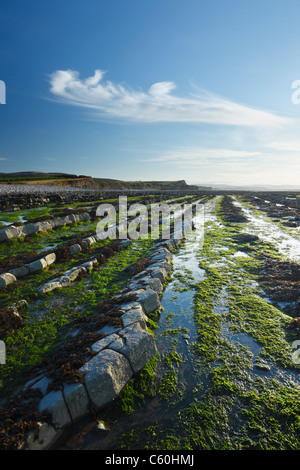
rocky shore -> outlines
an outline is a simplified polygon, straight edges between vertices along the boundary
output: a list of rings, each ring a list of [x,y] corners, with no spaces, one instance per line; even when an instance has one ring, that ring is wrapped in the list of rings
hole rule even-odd
[[[102,303],[98,315],[80,318],[73,326],[73,334],[69,341],[49,358],[33,368],[32,375],[17,399],[7,403],[0,410],[0,416],[6,435],[1,447],[8,449],[25,449],[40,450],[50,448],[68,426],[90,413],[101,408],[114,400],[132,377],[140,372],[157,352],[154,335],[147,329],[147,315],[160,308],[160,299],[172,262],[172,252],[183,240],[174,239],[157,242],[147,258],[132,268],[132,278],[119,294]]]

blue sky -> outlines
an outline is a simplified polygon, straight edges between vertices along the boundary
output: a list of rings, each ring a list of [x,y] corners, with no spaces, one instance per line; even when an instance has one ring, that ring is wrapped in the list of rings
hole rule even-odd
[[[212,0],[208,1],[194,0],[87,0],[83,2],[67,0],[2,0],[0,6],[0,79],[6,83],[6,104],[0,106],[0,171],[54,171],[128,180],[171,180],[184,179],[190,183],[263,184],[298,184],[300,172],[300,104],[292,100],[292,83],[300,79],[300,4],[299,0]]]

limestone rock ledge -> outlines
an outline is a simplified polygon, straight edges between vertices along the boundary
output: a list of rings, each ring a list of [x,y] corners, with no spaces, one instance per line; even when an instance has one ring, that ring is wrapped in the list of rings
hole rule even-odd
[[[30,433],[24,445],[24,449],[39,450],[50,448],[66,428],[69,425],[88,414],[91,404],[95,409],[100,409],[114,400],[134,375],[138,374],[157,353],[155,337],[147,331],[147,315],[160,307],[160,296],[163,290],[163,284],[168,274],[171,270],[172,256],[171,250],[177,248],[182,240],[172,239],[166,242],[156,243],[154,249],[150,253],[151,265],[142,272],[132,278],[124,291],[129,292],[136,295],[136,300],[120,305],[120,309],[124,312],[121,317],[123,328],[113,328],[109,331],[105,331],[106,336],[92,345],[91,349],[96,355],[86,362],[79,370],[83,375],[84,383],[64,384],[62,390],[47,392],[48,377],[41,377],[33,383],[27,384],[27,388],[40,389],[43,396],[39,404],[39,411],[48,410],[52,417],[52,425],[45,423],[39,423],[39,429],[37,433]],[[114,298],[122,297],[122,292]]]

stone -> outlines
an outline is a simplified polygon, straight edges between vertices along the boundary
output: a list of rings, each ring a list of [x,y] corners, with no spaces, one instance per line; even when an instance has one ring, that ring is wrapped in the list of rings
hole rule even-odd
[[[15,268],[9,271],[9,272],[17,278],[23,277],[28,275],[29,273],[29,269],[25,266],[20,266],[22,267]]]
[[[22,232],[22,226],[17,227],[13,226],[6,227],[8,228],[3,229],[3,241],[12,239],[20,236]]]
[[[125,312],[132,309],[139,308],[140,308],[140,304],[138,302],[134,301],[131,301],[120,305],[120,309]]]
[[[167,270],[166,272],[165,268],[158,268],[158,267],[151,270],[149,270],[150,274],[153,278],[158,278],[162,284],[163,284],[167,276]]]
[[[0,275],[0,288],[3,287],[4,287],[12,283],[17,281],[16,277],[13,274],[9,273],[5,273]]]
[[[81,267],[86,268],[84,269],[88,270],[92,269],[95,263],[97,263],[97,259],[95,258],[96,259],[92,260],[86,262],[81,265]]]
[[[71,214],[70,213],[69,218],[72,223],[78,222],[79,220],[78,215],[76,214]]]
[[[163,252],[151,256],[150,259],[153,261],[167,261],[165,262],[170,263],[172,260],[172,254],[169,252]]]
[[[84,387],[81,383],[74,383],[70,384],[64,384],[63,392],[64,398],[70,414],[73,421],[75,421],[84,416],[88,414],[89,410],[89,399],[86,391]]]
[[[145,331],[136,329],[131,329],[121,338],[111,344],[108,348],[125,355],[128,359],[133,370],[134,374],[136,374],[142,370],[145,366],[149,360],[153,358],[157,352],[155,341],[153,335]]]
[[[65,221],[63,217],[57,217],[54,219],[53,220],[54,227],[64,226],[65,225]]]
[[[0,232],[0,242],[7,241],[6,229],[1,229]]]
[[[141,303],[144,310],[146,314],[153,312],[155,310],[160,307],[160,302],[157,293],[155,292],[151,289],[147,289],[137,295],[137,301]]]
[[[96,342],[91,346],[91,350],[96,353],[98,353],[104,349],[106,349],[109,345],[110,344],[119,338],[118,334],[112,333],[114,334],[112,334],[101,339]]]
[[[174,250],[175,246],[176,246],[173,241],[173,239],[168,239],[170,240],[166,240],[158,243],[157,244],[156,246],[161,247],[165,247],[170,251]]]
[[[69,277],[64,275],[64,276],[61,277],[60,280],[61,287],[65,287],[71,284],[71,281]]]
[[[63,395],[61,390],[56,391],[52,391],[46,395],[42,398],[39,404],[39,411],[42,412],[45,410],[47,410],[51,413],[52,417],[53,424],[55,428],[62,428],[67,425],[71,423],[71,418],[65,403]]]
[[[109,349],[105,349],[95,356],[78,370],[83,374],[86,387],[91,401],[99,408],[100,408],[109,403],[117,396],[130,379],[133,374],[127,358],[123,355]]]
[[[36,291],[40,294],[46,293],[51,291],[57,288],[61,288],[62,286],[62,285],[59,278],[52,280],[45,284],[40,288]]]
[[[90,217],[89,213],[80,213],[82,214],[77,214],[78,216],[78,221],[86,221],[90,219]]]
[[[45,259],[44,258],[40,258],[42,259],[33,262],[26,265],[29,270],[29,274],[34,273],[43,269],[46,267],[47,267],[47,263]]]
[[[70,254],[73,255],[74,255],[82,251],[82,249],[80,245],[79,244],[75,244],[70,246]]]
[[[85,273],[86,271],[85,267],[81,266],[80,267],[74,268],[65,272],[64,274],[69,278],[72,283],[81,273]]]
[[[137,323],[133,323],[119,331],[118,334],[120,337],[124,336],[127,332],[133,329],[145,330],[146,329],[142,328],[139,322],[135,322]],[[145,318],[147,318],[146,315]]]
[[[31,235],[38,232],[39,230],[39,228],[37,224],[33,223],[27,223],[29,224],[25,224],[22,228],[22,234],[25,236]]]
[[[47,266],[48,266],[55,262],[56,260],[56,255],[55,253],[51,253],[47,255],[44,258],[45,262],[46,260]]]
[[[96,239],[93,237],[90,237],[83,239],[81,243],[81,244],[84,249],[88,249],[90,246],[96,242]]]
[[[124,328],[129,326],[134,323],[138,323],[141,327],[142,329],[146,330],[147,328],[147,318],[143,312],[141,307],[139,304],[139,307],[126,311],[121,317],[121,318]]]
[[[162,293],[163,289],[163,285],[162,284],[158,278],[154,278],[150,276],[148,276],[146,277],[141,279],[141,286],[146,288],[151,289],[159,294]]]
[[[31,389],[39,389],[41,392],[44,397],[47,393],[47,388],[50,383],[51,383],[51,379],[50,379],[47,377],[42,377],[42,378],[33,385],[32,385]]]
[[[47,221],[43,221],[41,222],[37,222],[36,224],[38,228],[38,232],[45,232],[51,229],[52,227],[52,225]]]
[[[36,432],[31,432],[27,438],[26,445],[28,450],[44,450],[48,448],[52,445],[55,440],[60,436],[61,432],[56,431],[52,426],[47,423],[43,423],[39,422],[38,424],[39,428],[36,437]]]

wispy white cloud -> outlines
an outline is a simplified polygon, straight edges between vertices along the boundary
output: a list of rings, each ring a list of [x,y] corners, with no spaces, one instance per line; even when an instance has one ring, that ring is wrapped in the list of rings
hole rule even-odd
[[[176,84],[172,81],[156,82],[146,92],[134,90],[121,84],[114,84],[110,81],[103,81],[105,72],[101,70],[96,70],[94,75],[85,79],[81,79],[78,72],[73,70],[57,70],[49,76],[50,91],[57,101],[67,104],[86,108],[96,111],[98,119],[106,117],[153,123],[158,122],[178,122],[205,123],[217,125],[248,126],[257,128],[266,127],[283,127],[290,123],[290,119],[278,115],[274,113],[239,104],[203,90],[193,94],[186,98],[172,94],[176,88]]]
[[[215,165],[217,160],[225,163],[230,161],[235,162],[241,161],[242,162],[254,159],[263,155],[261,152],[229,149],[222,148],[218,149],[206,148],[174,148],[174,149],[163,152],[158,156],[151,157],[151,156],[145,159],[141,159],[140,161],[155,162],[174,164],[178,163],[182,165],[191,164],[189,165],[200,166],[209,162],[213,165]]]
[[[295,152],[299,153],[300,151],[300,141],[298,140],[285,140],[281,141],[271,141],[266,143],[265,146],[275,151],[279,151],[290,152]]]

